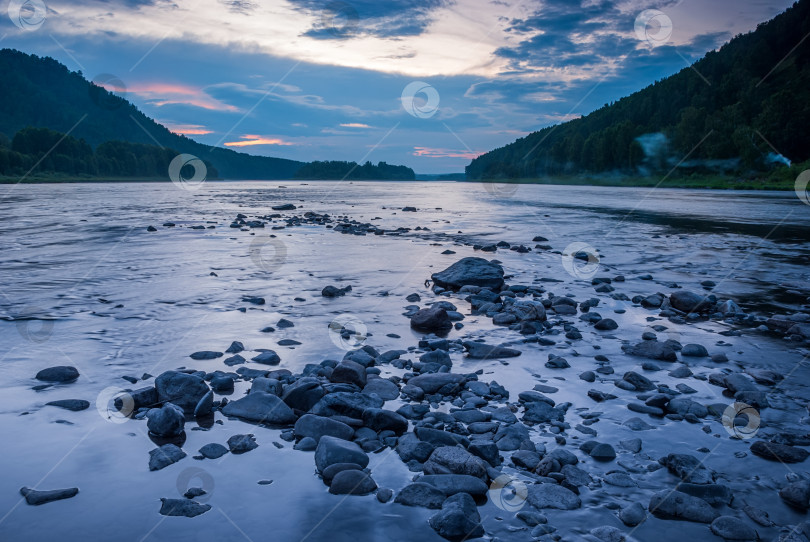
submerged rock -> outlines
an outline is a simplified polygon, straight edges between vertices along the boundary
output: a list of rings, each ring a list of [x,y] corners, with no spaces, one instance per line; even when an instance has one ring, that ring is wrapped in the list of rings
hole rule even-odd
[[[52,490],[37,490],[26,487],[22,487],[19,491],[29,505],[39,505],[58,500],[59,500],[75,497],[79,492],[79,488],[72,488]]]
[[[664,519],[677,519],[701,523],[710,523],[718,517],[718,513],[705,501],[699,498],[690,496],[678,491],[664,490],[654,494],[651,498],[649,505],[650,512],[657,517]]]
[[[150,457],[149,464],[149,470],[154,471],[159,470],[177,462],[186,457],[188,455],[180,448],[173,444],[169,443],[154,449],[149,452]]]
[[[517,357],[521,355],[521,351],[510,348],[501,346],[489,345],[483,343],[472,341],[466,341],[462,344],[466,350],[469,358],[482,360]]]
[[[731,516],[721,516],[714,520],[710,526],[711,531],[716,535],[728,540],[757,540],[759,537],[755,529],[754,529],[738,518]]]
[[[205,504],[200,504],[195,501],[186,499],[177,499],[161,498],[161,503],[160,514],[166,516],[176,516],[192,518],[200,515],[210,510],[212,506]]]
[[[69,399],[61,400],[52,401],[45,404],[48,406],[53,406],[61,408],[72,411],[80,411],[85,410],[91,406],[89,402],[85,400]]]
[[[528,491],[528,503],[538,509],[543,509],[547,508],[563,510],[571,510],[581,508],[581,500],[574,492],[559,485],[551,483],[542,483],[529,486]]]

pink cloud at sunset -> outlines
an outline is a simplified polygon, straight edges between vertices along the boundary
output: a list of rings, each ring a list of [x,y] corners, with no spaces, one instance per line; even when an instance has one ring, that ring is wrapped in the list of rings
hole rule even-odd
[[[242,141],[225,142],[224,145],[230,147],[243,147],[261,145],[292,146],[293,143],[285,141],[279,138],[272,138],[256,135],[243,135],[241,137]]]
[[[236,107],[225,103],[207,94],[203,88],[180,84],[164,83],[143,83],[129,88],[128,92],[138,95],[156,106],[175,105],[189,105],[212,111],[236,112],[240,110]]]
[[[187,135],[207,135],[213,133],[213,131],[208,129],[204,126],[200,125],[188,124],[173,124],[169,123],[165,126],[173,132],[178,134]]]

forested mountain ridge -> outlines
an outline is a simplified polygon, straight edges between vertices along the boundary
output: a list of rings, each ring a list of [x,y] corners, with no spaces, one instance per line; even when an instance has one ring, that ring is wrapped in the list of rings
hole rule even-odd
[[[546,176],[611,173],[646,174],[668,171],[676,166],[682,171],[721,170],[737,172],[766,169],[781,161],[803,162],[810,159],[810,138],[806,135],[810,121],[810,40],[805,39],[810,32],[810,0],[801,0],[771,21],[760,24],[755,31],[736,37],[717,51],[710,52],[693,65],[640,91],[575,120],[542,129],[501,148],[489,152],[473,160],[466,168],[467,179],[537,178]]]
[[[222,177],[230,179],[290,179],[304,163],[292,160],[248,155],[231,150],[205,145],[174,133],[145,115],[129,102],[86,80],[80,72],[72,72],[53,58],[42,58],[11,49],[1,49],[0,54],[0,130],[11,142],[19,131],[29,127],[49,129],[85,142],[93,147],[109,142],[124,142],[165,148],[181,153],[191,154],[213,165]],[[0,134],[0,147],[5,139]]]

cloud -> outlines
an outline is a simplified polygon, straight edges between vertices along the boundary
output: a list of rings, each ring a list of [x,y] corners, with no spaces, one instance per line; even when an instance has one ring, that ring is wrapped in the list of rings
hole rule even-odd
[[[272,138],[255,135],[243,135],[241,141],[224,142],[224,145],[228,147],[243,147],[263,145],[288,146],[294,145],[293,143],[285,141],[279,138]]]
[[[170,130],[175,133],[185,135],[206,135],[211,134],[214,132],[202,125],[190,124],[176,124],[169,122],[162,123]]]
[[[238,112],[239,108],[221,101],[211,96],[202,88],[182,84],[168,83],[141,83],[127,88],[128,92],[139,96],[153,105],[161,107],[168,105],[187,105],[207,110],[215,111]]]
[[[414,147],[413,156],[431,158],[462,158],[467,160],[471,160],[485,153],[483,152],[465,151],[453,150],[441,148]]]
[[[341,123],[340,125],[341,127],[352,128],[372,128],[369,125],[361,123]]]

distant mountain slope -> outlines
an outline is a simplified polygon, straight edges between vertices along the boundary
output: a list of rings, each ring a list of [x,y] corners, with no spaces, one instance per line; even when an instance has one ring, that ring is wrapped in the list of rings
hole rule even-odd
[[[201,144],[181,135],[175,134],[142,113],[132,104],[87,81],[80,73],[72,72],[52,58],[42,58],[10,49],[2,49],[0,55],[0,132],[12,139],[18,131],[27,127],[46,128],[82,139],[94,147],[106,142],[115,141],[152,145],[157,141],[163,147],[190,154],[213,164],[223,178],[234,179],[291,179],[304,163],[285,159],[255,156]]]
[[[581,118],[535,132],[506,146],[487,153],[473,160],[466,170],[468,179],[536,178],[551,175],[616,172],[629,173],[667,171],[688,156],[679,166],[683,170],[720,169],[739,172],[765,169],[769,163],[780,161],[804,162],[810,158],[810,44],[810,0],[801,0],[776,18],[760,25],[754,32],[736,37],[718,51],[709,53],[691,67]]]

